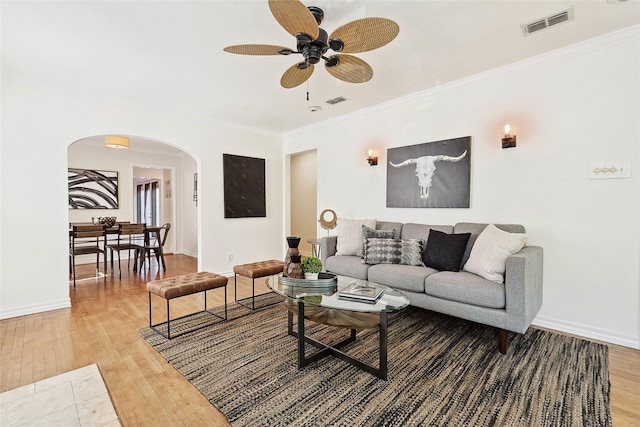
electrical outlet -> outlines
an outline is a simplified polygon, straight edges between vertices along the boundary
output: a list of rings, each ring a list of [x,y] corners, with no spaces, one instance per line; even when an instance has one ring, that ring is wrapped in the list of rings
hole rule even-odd
[[[233,255],[232,253],[228,253],[227,256],[227,261],[232,261],[233,259]]]

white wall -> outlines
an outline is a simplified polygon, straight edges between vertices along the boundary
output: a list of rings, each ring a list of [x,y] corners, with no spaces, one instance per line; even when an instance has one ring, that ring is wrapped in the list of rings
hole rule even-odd
[[[544,247],[544,302],[535,323],[585,336],[638,348],[640,344],[640,183],[640,66],[640,30],[636,27],[631,29],[402,99],[337,120],[330,121],[285,135],[285,153],[293,153],[314,148],[318,150],[318,210],[333,208],[341,218],[368,218],[437,224],[452,224],[463,221],[525,224],[530,244]],[[467,209],[386,209],[386,149],[470,135],[472,138],[471,208]],[[591,161],[624,161],[632,167],[632,179],[590,180],[586,176]],[[511,123],[517,136],[517,148],[502,150],[501,145],[502,125]],[[370,167],[365,160],[369,147],[379,152],[379,167]]]
[[[199,269],[228,275],[234,264],[282,256],[284,252],[283,225],[283,159],[280,136],[260,133],[250,129],[237,129],[213,122],[205,122],[179,116],[166,116],[121,105],[103,104],[61,93],[27,84],[19,78],[2,73],[2,111],[0,187],[1,200],[0,213],[0,319],[69,306],[67,231],[69,216],[67,205],[67,147],[75,141],[93,135],[112,134],[137,135],[179,147],[197,160],[201,186],[199,207],[200,211],[198,242]],[[267,218],[225,220],[223,213],[223,194],[222,153],[266,158]],[[37,235],[38,257],[33,258],[33,238]],[[228,252],[234,253],[234,261],[225,261]]]
[[[197,210],[196,202],[193,201],[193,176],[197,171],[197,164],[194,159],[186,154],[181,155],[180,177],[176,187],[178,191],[186,196],[182,199],[183,203],[178,204],[177,215],[181,225],[182,229],[178,239],[179,254],[181,253],[196,257],[198,253],[198,233]],[[200,192],[198,188],[198,197]]]

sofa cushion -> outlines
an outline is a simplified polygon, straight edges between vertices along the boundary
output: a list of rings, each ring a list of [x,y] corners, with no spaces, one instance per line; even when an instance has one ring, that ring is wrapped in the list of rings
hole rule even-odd
[[[424,292],[429,295],[440,298],[484,307],[500,309],[505,307],[505,285],[484,279],[474,274],[462,271],[464,272],[440,272],[427,276],[424,285]]]
[[[372,228],[376,227],[376,219],[360,220],[338,218],[336,227],[337,241],[337,250],[336,255],[350,256],[355,255],[362,256],[362,224]]]
[[[412,266],[393,264],[378,264],[370,266],[368,273],[368,280],[372,282],[384,285],[389,286],[395,289],[415,292],[424,294],[425,278],[432,274],[438,273],[438,271],[428,267]]]
[[[423,261],[426,266],[442,271],[452,271],[456,272],[460,270],[462,258],[464,254],[470,233],[454,234],[449,234],[438,231],[431,228],[423,256]]]
[[[370,238],[365,240],[364,251],[364,258],[363,262],[367,264],[378,264],[382,263],[397,264],[414,265],[423,266],[422,257],[422,253],[425,241],[416,239],[388,239]]]
[[[430,225],[410,223],[403,224],[401,239],[422,239],[426,241],[428,237],[430,229],[433,229],[449,234],[453,232],[453,226],[447,225]]]
[[[362,258],[355,256],[329,256],[326,261],[324,266],[327,272],[363,280],[367,280],[367,271],[370,266],[362,263]]]
[[[362,246],[363,244],[362,253],[362,257],[364,254],[364,246],[366,239],[371,238],[393,239],[395,234],[395,229],[385,230],[378,230],[368,227],[363,224],[361,233],[362,235]]]
[[[489,224],[480,234],[475,241],[468,260],[464,266],[464,270],[478,275],[486,279],[499,283],[504,283],[504,274],[506,266],[506,259],[511,255],[517,252],[525,246],[527,237],[526,233],[511,233],[498,229],[494,224]]]

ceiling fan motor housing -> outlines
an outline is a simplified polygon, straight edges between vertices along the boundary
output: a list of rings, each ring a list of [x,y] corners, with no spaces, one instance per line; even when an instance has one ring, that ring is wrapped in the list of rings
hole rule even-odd
[[[315,64],[320,61],[329,48],[327,32],[321,28],[319,28],[319,34],[317,39],[311,42],[307,42],[303,37],[297,36],[297,48],[302,54],[308,64]]]

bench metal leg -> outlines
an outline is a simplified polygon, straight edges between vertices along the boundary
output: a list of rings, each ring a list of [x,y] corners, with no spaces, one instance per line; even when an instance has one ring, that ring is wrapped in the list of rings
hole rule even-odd
[[[237,273],[234,273],[234,302],[252,311],[256,310],[255,301],[256,294],[255,293],[255,277],[251,278],[252,280],[252,293],[251,297],[241,298],[242,299],[237,298]],[[273,305],[277,304],[282,301],[277,301],[266,305],[257,308],[260,309]],[[242,302],[251,299],[251,305],[246,305]],[[271,292],[268,292],[263,294],[259,294],[258,296],[262,295],[266,295]],[[257,278],[270,276],[268,275],[266,276],[261,276]]]
[[[227,305],[227,288],[225,284],[224,289],[224,317],[221,316],[207,309],[207,290],[204,291],[204,308],[203,310],[173,319],[170,318],[170,299],[166,299],[167,315],[167,320],[159,323],[153,324],[152,319],[152,298],[151,296],[152,292],[148,292],[149,298],[149,327],[162,336],[167,339],[172,339],[170,329],[170,323],[182,319],[206,312],[222,320],[227,320],[228,316]],[[174,335],[174,338],[184,334],[193,332],[211,325],[208,324],[197,328],[186,331],[178,335]],[[165,335],[158,327],[165,324],[167,325],[167,334]],[[190,295],[182,295],[186,297]]]

